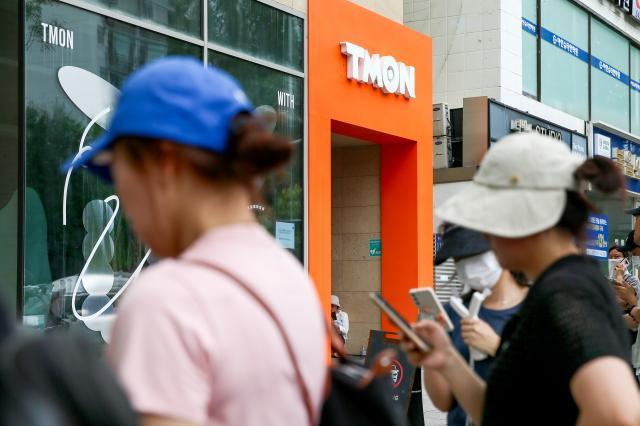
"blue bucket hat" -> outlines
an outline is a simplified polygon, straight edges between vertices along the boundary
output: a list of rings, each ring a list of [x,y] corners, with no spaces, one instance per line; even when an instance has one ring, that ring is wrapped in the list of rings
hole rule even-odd
[[[129,136],[168,140],[180,144],[204,149],[223,154],[227,152],[233,117],[242,112],[251,113],[253,107],[238,82],[227,73],[213,66],[203,66],[202,62],[190,57],[167,57],[152,62],[135,71],[123,84],[121,94],[107,130],[81,155],[74,162],[74,156],[66,161],[62,167],[63,172],[84,166],[104,179],[111,183],[111,177],[108,165],[94,164],[96,155],[111,148],[112,144],[120,137]]]

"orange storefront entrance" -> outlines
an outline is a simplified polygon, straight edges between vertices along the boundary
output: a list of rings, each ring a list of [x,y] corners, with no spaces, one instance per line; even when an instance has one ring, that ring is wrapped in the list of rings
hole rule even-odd
[[[370,142],[380,146],[380,231],[383,248],[381,260],[381,293],[408,318],[415,319],[418,314],[407,295],[410,288],[432,285],[433,270],[432,261],[432,83],[431,40],[423,35],[345,0],[309,0],[308,9],[308,205],[308,267],[325,309],[329,312],[332,278],[331,139],[333,133]],[[415,67],[415,98],[384,92],[381,88],[347,78],[347,57],[340,48],[344,41],[362,47],[372,54],[392,56],[396,62]],[[382,329],[392,329],[383,317]]]

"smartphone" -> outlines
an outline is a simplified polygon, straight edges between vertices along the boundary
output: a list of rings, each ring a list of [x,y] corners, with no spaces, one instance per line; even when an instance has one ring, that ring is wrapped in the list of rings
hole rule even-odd
[[[453,331],[454,327],[452,322],[444,308],[438,299],[432,288],[417,288],[409,290],[409,293],[418,309],[422,312],[433,318],[434,320],[439,317],[442,318],[444,327],[447,332]]]
[[[609,279],[613,281],[615,277],[615,271],[617,266],[622,264],[625,270],[629,267],[630,264],[627,258],[624,258],[618,261],[616,260],[609,260]]]
[[[404,335],[412,341],[421,352],[429,352],[431,348],[413,329],[409,324],[386,300],[376,293],[370,293],[370,297],[375,304],[388,316],[392,323],[400,329]]]

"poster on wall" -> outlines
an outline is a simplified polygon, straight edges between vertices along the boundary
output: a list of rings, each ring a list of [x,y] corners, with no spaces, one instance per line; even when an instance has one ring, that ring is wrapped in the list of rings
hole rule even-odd
[[[607,259],[608,255],[608,216],[604,215],[590,214],[587,223],[587,230],[586,234],[587,238],[586,255],[600,259]]]
[[[276,221],[276,239],[281,245],[283,247],[287,249],[295,249],[295,224],[286,222]]]

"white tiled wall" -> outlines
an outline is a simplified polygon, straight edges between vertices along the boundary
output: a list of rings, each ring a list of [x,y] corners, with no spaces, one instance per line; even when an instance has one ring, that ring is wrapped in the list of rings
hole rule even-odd
[[[573,130],[584,132],[585,122],[522,95],[522,30],[521,26],[522,0],[404,0],[404,21],[406,26],[432,37],[433,43],[433,103],[447,102],[451,108],[461,108],[465,97],[486,96]],[[584,3],[591,3],[615,21],[621,19],[605,0],[585,0]],[[633,28],[640,38],[640,24]]]
[[[307,9],[307,0],[273,0],[276,2],[282,4],[291,8],[299,12],[306,13]]]
[[[404,0],[404,14],[405,24],[415,30],[431,36],[433,40],[434,103],[447,102],[453,108],[462,107],[463,97],[486,96],[499,98],[502,90],[508,90],[518,94],[522,92],[521,37],[521,2],[516,0]]]
[[[403,0],[348,0],[350,1],[364,7],[399,23],[403,24]]]

